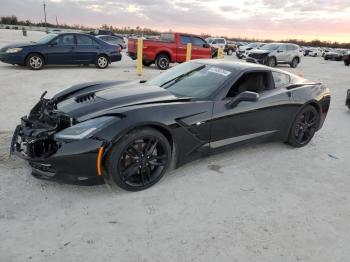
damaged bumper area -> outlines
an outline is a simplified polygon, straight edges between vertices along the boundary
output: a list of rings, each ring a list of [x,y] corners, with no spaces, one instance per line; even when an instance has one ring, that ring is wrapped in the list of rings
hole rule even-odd
[[[75,125],[75,119],[56,110],[56,105],[54,101],[42,97],[38,104],[33,108],[28,117],[22,117],[21,124],[16,127],[11,144],[11,154],[15,155],[28,161],[32,169],[32,174],[36,177],[46,179],[72,181],[84,181],[92,178],[97,179],[103,179],[97,175],[97,161],[99,149],[103,146],[104,142],[94,137],[75,139],[57,139],[57,134],[63,130],[66,130]]]

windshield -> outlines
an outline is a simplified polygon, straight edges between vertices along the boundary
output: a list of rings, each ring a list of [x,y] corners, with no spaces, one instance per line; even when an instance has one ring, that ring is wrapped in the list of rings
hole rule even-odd
[[[43,44],[45,44],[49,42],[53,39],[59,35],[57,34],[47,34],[47,35],[43,37],[36,41],[36,43]]]
[[[266,50],[270,51],[275,50],[281,45],[277,44],[267,44],[259,48],[262,50]]]
[[[205,98],[209,96],[223,84],[228,78],[231,74],[231,72],[223,69],[216,66],[210,65],[206,65],[201,63],[195,62],[187,62],[174,67],[167,71],[152,79],[149,84],[158,86],[168,90],[168,91],[177,96],[185,97],[189,97],[201,99]]]
[[[256,43],[251,43],[246,46],[249,48],[253,48],[259,45]]]

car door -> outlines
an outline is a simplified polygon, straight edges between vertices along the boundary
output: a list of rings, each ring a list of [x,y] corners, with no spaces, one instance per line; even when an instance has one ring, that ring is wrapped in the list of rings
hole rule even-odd
[[[179,35],[179,43],[177,47],[177,62],[185,62],[186,60],[187,48],[187,44],[190,43],[191,43],[191,36],[189,35],[181,35],[183,34]]]
[[[199,37],[194,37],[193,35],[192,40],[192,50],[191,59],[196,59],[211,58],[211,49],[209,45],[203,39]]]
[[[74,64],[75,62],[74,52],[76,47],[76,44],[74,34],[65,34],[59,36],[50,42],[47,47],[46,52],[46,63],[49,64]]]
[[[277,61],[280,62],[284,62],[288,61],[288,55],[287,46],[285,45],[281,45],[277,50],[276,55]]]
[[[95,62],[100,48],[99,44],[91,37],[86,35],[76,35],[76,39],[77,47],[75,51],[76,61],[78,64],[93,63]]]
[[[211,139],[210,146],[211,150],[215,150],[240,143],[246,143],[253,140],[262,140],[276,138],[282,139],[285,136],[290,124],[293,110],[295,110],[290,101],[290,94],[286,88],[275,88],[273,77],[271,71],[260,71],[248,72],[241,75],[233,85],[221,94],[221,98],[214,102],[213,115],[211,130]],[[243,101],[231,108],[227,106],[228,102],[234,99],[244,91],[255,92],[259,94],[258,100],[254,102]]]

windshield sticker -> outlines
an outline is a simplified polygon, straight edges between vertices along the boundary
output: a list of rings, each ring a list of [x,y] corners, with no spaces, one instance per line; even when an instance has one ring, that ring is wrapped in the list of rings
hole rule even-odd
[[[222,75],[226,77],[230,75],[231,73],[231,72],[220,68],[214,67],[211,68],[207,71],[210,72]]]

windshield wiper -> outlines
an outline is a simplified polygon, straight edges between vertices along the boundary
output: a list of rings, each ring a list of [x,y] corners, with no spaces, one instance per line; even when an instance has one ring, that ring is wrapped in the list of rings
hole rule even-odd
[[[199,71],[206,67],[206,65],[201,65],[203,66],[200,66],[194,69],[189,71],[186,73],[180,75],[172,79],[167,81],[160,86],[161,87],[162,87],[172,82],[175,82],[171,85],[167,86],[167,88],[168,88],[174,84],[180,81],[184,78],[188,76],[197,71]]]

